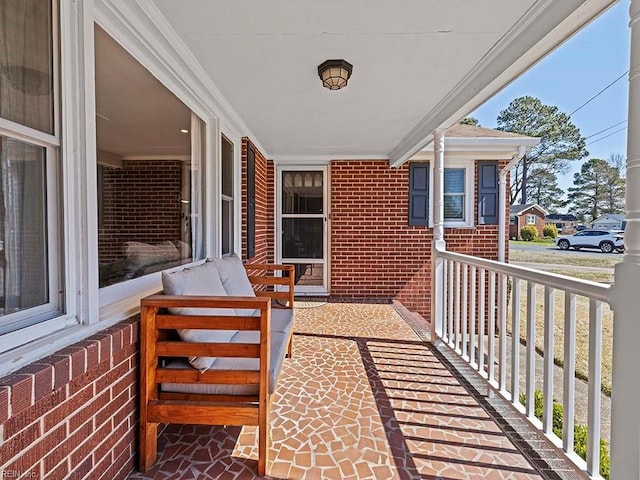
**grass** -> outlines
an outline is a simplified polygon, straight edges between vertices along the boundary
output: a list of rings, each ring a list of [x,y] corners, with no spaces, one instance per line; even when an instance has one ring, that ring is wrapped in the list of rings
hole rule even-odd
[[[609,284],[613,281],[613,266],[621,260],[621,255],[602,256],[602,258],[557,252],[552,253],[532,251],[513,250],[509,253],[511,261],[545,264],[551,266],[546,271],[592,281]],[[577,296],[576,301],[576,375],[584,380],[588,380],[589,302],[588,298]],[[613,314],[608,305],[603,303],[602,310],[603,337],[602,352],[602,379],[601,390],[610,396],[611,388],[612,341],[613,333]],[[553,308],[554,314],[554,362],[562,367],[564,351],[564,293],[557,290],[554,294]],[[542,300],[545,288],[539,284],[536,288],[536,349],[543,355],[544,313]],[[526,283],[522,282],[520,313],[521,322],[520,337],[523,343],[526,339]],[[571,268],[562,269],[560,265],[566,265],[603,268],[601,270],[583,270]],[[509,308],[508,328],[511,333],[511,308]]]
[[[592,267],[612,268],[623,259],[621,254],[611,254],[603,257],[587,256],[583,256],[572,253],[565,253],[555,252],[551,254],[548,252],[536,251],[511,250],[509,253],[509,262],[524,262],[535,263]]]
[[[589,338],[589,300],[584,297],[576,297],[576,332],[575,339],[576,361],[576,376],[584,380],[588,380]],[[601,391],[610,396],[611,389],[613,318],[613,314],[608,305],[602,304],[602,356],[601,360],[602,372]],[[564,293],[557,290],[554,294],[553,308],[554,314],[554,362],[562,367],[564,359]],[[544,354],[543,346],[544,334],[544,310],[542,300],[544,293],[544,286],[537,284],[536,289],[536,335],[535,345],[538,351]],[[526,340],[527,319],[526,314],[526,283],[522,282],[521,290],[520,317],[521,321],[520,330],[520,337],[522,341]],[[507,328],[509,332],[513,332],[511,318],[511,307],[509,307]]]
[[[534,240],[530,241],[518,240],[510,240],[509,242],[511,246],[511,244],[520,245],[525,245],[533,243],[540,244],[555,244],[555,240],[547,237],[543,237],[545,238],[538,238]]]

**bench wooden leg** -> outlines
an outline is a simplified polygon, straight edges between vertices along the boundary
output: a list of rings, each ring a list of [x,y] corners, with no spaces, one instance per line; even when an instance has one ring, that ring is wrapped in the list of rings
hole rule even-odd
[[[269,420],[268,422],[269,412],[270,398],[266,398],[266,405],[260,405],[258,432],[258,475],[263,476],[267,475],[268,459],[270,447],[270,441]]]
[[[292,347],[293,337],[292,335],[289,339],[289,340],[285,357],[288,358],[292,358]]]
[[[157,456],[157,431],[158,423],[147,423],[141,419],[140,426],[140,438],[139,461],[139,470],[144,473],[151,467],[156,460]]]

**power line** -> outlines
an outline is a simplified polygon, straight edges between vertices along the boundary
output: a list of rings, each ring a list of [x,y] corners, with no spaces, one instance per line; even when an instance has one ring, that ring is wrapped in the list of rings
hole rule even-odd
[[[602,137],[591,142],[586,144],[586,146],[591,145],[598,142],[615,134],[627,129],[627,127],[623,127],[609,134]]]
[[[568,115],[570,117],[574,114],[592,101],[607,90],[608,89],[628,74],[630,70],[628,70],[620,76],[588,100]]]
[[[585,140],[593,137],[600,134],[605,132],[606,131],[616,127],[625,123],[627,123],[627,120],[624,120],[606,128],[586,137],[585,136]]]

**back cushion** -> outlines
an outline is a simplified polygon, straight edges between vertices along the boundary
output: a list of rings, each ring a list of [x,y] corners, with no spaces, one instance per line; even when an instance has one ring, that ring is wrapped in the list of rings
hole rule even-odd
[[[227,296],[217,270],[211,262],[207,262],[201,265],[174,272],[162,272],[162,278],[164,293],[168,295],[194,295]],[[179,329],[178,333],[182,340],[189,342],[202,342],[227,343],[237,334],[237,330],[223,330]],[[236,311],[232,309],[200,308],[172,308],[169,312],[180,315],[198,315],[229,316],[236,315]],[[207,370],[212,366],[216,359],[215,357],[189,357],[190,364],[200,370]]]
[[[243,264],[240,258],[236,255],[213,259],[210,263],[214,264],[218,272],[224,289],[229,296],[236,296],[255,297],[256,295],[250,282]],[[254,316],[259,315],[259,310],[243,309],[236,309],[237,315],[242,316]]]

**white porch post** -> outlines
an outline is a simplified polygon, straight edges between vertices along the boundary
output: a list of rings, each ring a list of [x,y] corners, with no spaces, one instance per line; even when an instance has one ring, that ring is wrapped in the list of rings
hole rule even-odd
[[[437,257],[437,251],[444,251],[446,246],[444,238],[444,195],[443,191],[444,181],[444,151],[445,143],[444,130],[437,130],[434,134],[433,198],[433,237],[431,257],[432,261],[432,277],[431,334],[433,343],[437,343],[443,334],[444,314],[444,260]]]
[[[626,190],[626,205],[625,254],[622,262],[615,266],[615,281],[611,296],[611,304],[614,314],[612,397],[611,478],[615,480],[640,479],[640,376],[638,372],[638,345],[640,341],[640,318],[638,314],[638,296],[640,280],[640,0],[632,0],[630,8],[631,30],[631,52],[629,82],[629,101]]]

